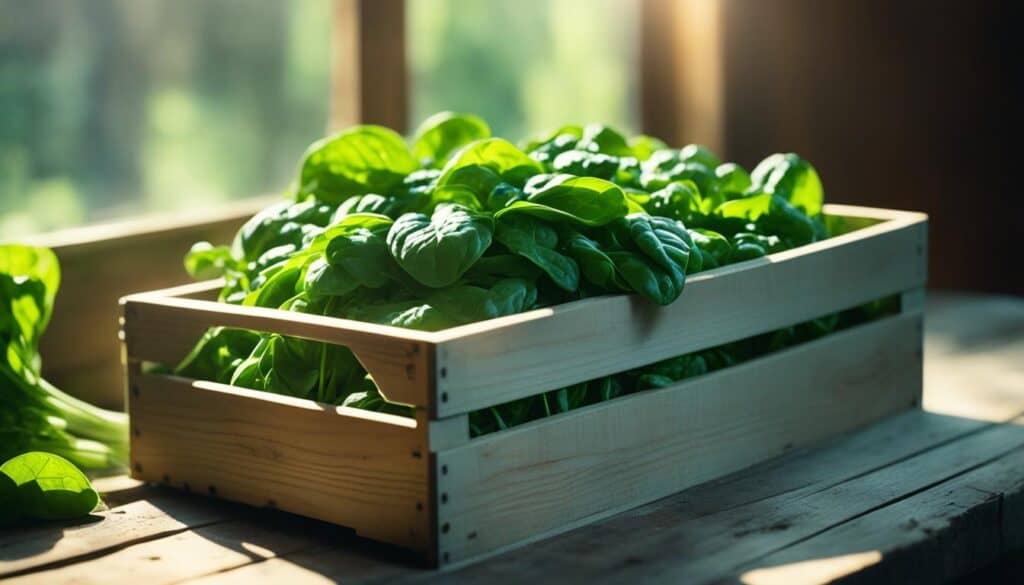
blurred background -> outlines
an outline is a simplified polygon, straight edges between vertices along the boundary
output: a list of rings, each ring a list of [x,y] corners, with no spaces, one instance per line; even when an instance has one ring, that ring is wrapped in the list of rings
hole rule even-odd
[[[1016,144],[1024,133],[1024,49],[1018,30],[1022,3],[996,0],[950,3],[921,0],[243,0],[0,0],[0,238],[54,247],[64,278],[51,325],[43,339],[44,373],[53,382],[105,407],[123,404],[116,303],[119,296],[188,282],[180,258],[197,239],[227,243],[242,222],[288,185],[306,146],[325,133],[363,120],[410,132],[426,115],[446,109],[480,114],[499,135],[516,140],[569,123],[606,122],[629,133],[646,132],[677,146],[696,141],[749,168],[774,151],[796,151],[818,168],[829,201],[925,211],[930,214],[930,287],[1024,295],[1024,197],[1018,192]]]
[[[1016,143],[1021,135],[1024,88],[1019,3],[858,0],[421,0],[381,2],[349,24],[337,0],[33,0],[0,0],[0,237],[7,239],[149,213],[212,208],[221,203],[282,190],[292,177],[305,145],[324,134],[337,110],[338,80],[331,77],[347,31],[373,37],[362,44],[386,54],[402,51],[406,78],[389,86],[405,92],[404,112],[382,116],[407,132],[425,116],[443,108],[478,113],[501,135],[516,139],[571,122],[603,121],[631,132],[646,131],[678,145],[700,141],[748,167],[773,151],[796,151],[818,167],[830,201],[922,210],[931,214],[931,285],[937,287],[1024,294],[1019,234],[1024,230],[1022,195],[1016,191]],[[383,76],[396,75],[370,51],[359,63]],[[385,91],[361,110],[370,119],[376,102],[394,102],[394,91]]]

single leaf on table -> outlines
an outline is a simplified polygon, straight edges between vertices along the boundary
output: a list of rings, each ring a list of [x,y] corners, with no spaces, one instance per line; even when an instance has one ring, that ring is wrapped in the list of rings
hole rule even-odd
[[[88,515],[99,503],[99,497],[84,474],[70,462],[63,458],[53,454],[35,451],[19,455],[0,466],[0,472],[10,478],[16,485],[23,512],[26,516],[47,520],[73,519]]]
[[[373,125],[359,125],[313,143],[306,151],[301,167],[299,191],[301,195],[312,195],[326,203],[339,204],[351,196],[372,193],[388,193],[402,182],[406,176],[420,167],[400,136],[390,129]]]
[[[426,119],[416,131],[413,144],[413,153],[418,159],[429,161],[429,166],[437,168],[443,167],[452,153],[468,143],[491,136],[490,128],[485,121],[476,116],[468,114],[458,114],[446,111],[438,113]]]
[[[462,276],[477,260],[490,245],[492,240],[493,222],[490,217],[455,204],[441,204],[430,217],[423,214],[407,213],[396,221],[387,235],[387,242],[393,256],[401,268],[421,284],[429,287],[438,288],[452,284]]]

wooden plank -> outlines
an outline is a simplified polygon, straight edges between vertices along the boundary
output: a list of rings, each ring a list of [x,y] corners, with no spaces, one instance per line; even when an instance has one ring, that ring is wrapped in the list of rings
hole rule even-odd
[[[689,279],[682,301],[661,308],[634,296],[611,296],[584,300],[439,332],[437,352],[437,412],[439,417],[471,411],[624,370],[764,332],[921,286],[925,279],[926,218],[918,213],[771,256],[700,273]],[[551,367],[546,356],[558,354],[558,367]]]
[[[921,371],[907,366],[917,361],[920,315],[900,315],[851,330],[681,384],[604,403],[471,441],[467,446],[437,454],[441,559],[456,563],[536,535],[562,529],[570,523],[638,505],[772,457],[909,407],[917,398]]]
[[[88,521],[75,525],[50,525],[4,537],[0,542],[0,578],[60,563],[67,563],[81,557],[94,556],[135,544],[223,521],[230,517],[230,509],[194,498],[188,499],[169,494],[156,494],[141,500],[91,515]]]
[[[641,119],[644,132],[661,138],[669,144],[678,145],[694,142],[704,144],[719,154],[723,153],[725,129],[723,62],[724,58],[720,0],[643,0],[640,4],[641,11],[640,49]]]
[[[705,518],[699,525],[688,527],[707,537],[687,548],[683,558],[666,555],[653,559],[645,568],[645,575],[672,580],[682,577],[696,582],[716,578],[745,564],[809,538],[877,509],[887,506],[919,491],[923,491],[1024,446],[1024,428],[1014,424],[994,426],[900,463],[820,491],[801,495],[783,503],[777,502],[758,503]],[[655,552],[668,543],[665,539],[658,542],[646,542]]]
[[[123,408],[122,375],[118,342],[118,299],[124,295],[188,282],[190,278],[183,268],[183,256],[195,241],[208,240],[217,243],[229,243],[243,222],[277,198],[257,197],[197,213],[161,214],[111,224],[91,226],[29,237],[24,243],[53,248],[61,264],[62,280],[50,325],[41,341],[44,375],[58,386],[79,397],[108,408]]]
[[[131,452],[133,477],[212,494],[256,506],[268,506],[349,526],[364,536],[409,547],[426,555],[432,550],[426,429],[410,428],[411,419],[325,406],[311,401],[217,385],[193,385],[190,381],[167,376],[139,375],[129,403],[133,429]]]
[[[929,486],[958,475],[1004,453],[1024,430],[913,410],[822,448],[806,451],[689,490],[634,511],[455,572],[452,577],[457,582],[488,582],[513,570],[525,582],[560,572],[574,580],[611,579],[621,582],[639,580],[697,583],[724,577],[732,583],[744,563],[857,517]],[[835,559],[833,567],[868,562],[866,558]]]
[[[170,584],[259,562],[316,546],[316,536],[304,534],[297,530],[286,531],[267,527],[266,522],[242,521],[229,521],[179,533],[126,547],[106,555],[51,569],[29,573],[5,581],[8,585],[94,583],[106,585],[144,583],[151,585]]]
[[[757,585],[776,583],[824,583],[840,580],[844,583],[935,583],[951,581],[990,564],[1004,554],[1016,550],[1013,546],[1018,543],[1004,539],[1003,527],[1013,527],[1015,518],[1005,510],[1005,500],[1024,495],[1024,451],[1016,450],[992,462],[886,507],[857,518],[793,546],[767,556],[736,572],[742,582]],[[874,562],[860,566],[837,563],[833,561],[859,551],[875,551]]]
[[[252,583],[286,583],[290,585],[326,585],[338,583],[376,583],[385,582],[408,576],[417,576],[426,580],[444,580],[444,575],[413,566],[396,556],[393,551],[371,548],[364,542],[345,542],[341,547],[325,546],[280,557],[188,581],[189,585],[248,585]]]
[[[1020,403],[1024,381],[1024,302],[1017,298],[973,295],[933,295],[929,297],[925,357],[925,382],[927,390],[924,397],[924,407],[931,411],[992,421],[1004,420],[1006,412]]]
[[[434,377],[431,361],[433,354],[430,334],[417,331],[316,315],[167,296],[159,291],[122,298],[124,331],[128,360],[133,361],[145,360],[173,364],[178,363],[208,327],[223,326],[274,332],[285,335],[348,346],[381,388],[381,392],[393,401],[424,407],[429,407]]]
[[[337,130],[359,123],[381,124],[400,132],[406,131],[408,123],[408,77],[405,35],[405,0],[334,0],[334,13],[332,31],[332,66],[330,128]]]

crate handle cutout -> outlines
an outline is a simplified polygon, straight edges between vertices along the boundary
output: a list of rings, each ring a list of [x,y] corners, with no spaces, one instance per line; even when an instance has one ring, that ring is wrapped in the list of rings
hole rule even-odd
[[[166,364],[177,364],[208,328],[220,326],[270,332],[314,341],[347,346],[389,400],[422,408],[429,407],[434,384],[432,356],[434,349],[428,333],[337,318],[256,307],[245,307],[172,295],[195,288],[178,288],[127,296],[121,300],[123,333],[129,362],[151,361]]]

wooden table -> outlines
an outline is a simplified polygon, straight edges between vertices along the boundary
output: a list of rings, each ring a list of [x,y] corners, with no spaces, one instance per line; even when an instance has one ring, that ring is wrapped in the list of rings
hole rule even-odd
[[[123,476],[96,481],[109,508],[81,523],[0,532],[0,579],[7,583],[248,583],[258,581],[293,583],[450,580],[459,582],[532,581],[693,582],[796,583],[844,580],[870,582],[933,582],[962,576],[1024,546],[1024,300],[996,297],[933,295],[927,306],[924,412],[908,412],[814,449],[798,452],[600,522],[458,569],[439,574],[416,567],[401,551],[357,538],[340,528],[278,512],[254,509],[138,483]]]

